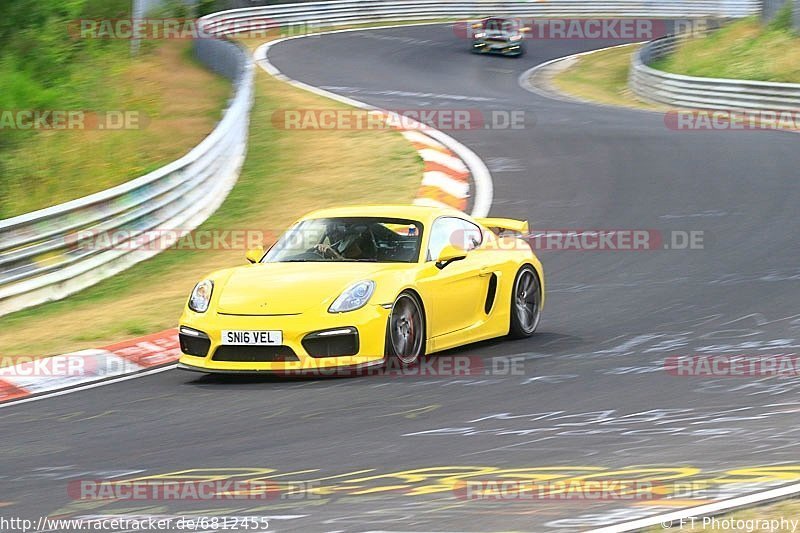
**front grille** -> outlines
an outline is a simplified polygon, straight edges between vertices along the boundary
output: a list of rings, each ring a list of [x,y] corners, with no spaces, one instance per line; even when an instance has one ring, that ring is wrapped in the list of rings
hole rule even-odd
[[[281,345],[277,346],[249,346],[221,345],[215,350],[212,360],[217,361],[240,362],[294,362],[299,360],[295,353],[290,347]]]
[[[354,328],[348,327],[316,332],[307,335],[302,341],[303,347],[310,356],[316,358],[335,357],[348,356],[357,354],[359,350],[359,342],[358,331]]]
[[[179,333],[179,342],[181,351],[185,354],[200,357],[205,357],[209,351],[210,345],[210,339],[206,335],[198,331],[194,330],[196,335],[188,335],[183,333]]]

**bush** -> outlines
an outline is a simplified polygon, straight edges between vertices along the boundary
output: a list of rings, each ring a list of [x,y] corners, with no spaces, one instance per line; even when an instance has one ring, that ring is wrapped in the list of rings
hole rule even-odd
[[[216,0],[198,0],[196,6],[197,16],[201,17],[227,8],[227,6],[223,6]]]
[[[15,0],[4,5],[6,13],[0,19],[0,110],[49,109],[80,109],[100,105],[103,91],[99,90],[107,74],[103,69],[120,61],[129,61],[127,41],[79,39],[70,35],[70,23],[82,18],[122,18],[130,16],[131,0]],[[4,152],[33,136],[36,132],[0,128],[0,194],[4,193],[7,166],[4,162]]]
[[[793,0],[788,0],[780,10],[776,14],[772,21],[768,25],[768,30],[772,31],[787,32],[792,31],[793,27]]]

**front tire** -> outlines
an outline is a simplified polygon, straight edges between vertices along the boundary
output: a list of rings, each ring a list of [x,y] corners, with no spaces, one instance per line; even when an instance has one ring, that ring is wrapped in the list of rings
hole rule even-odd
[[[538,275],[532,266],[524,265],[517,273],[512,289],[511,302],[509,336],[513,338],[528,338],[533,334],[538,326],[541,316],[541,286]]]
[[[425,327],[425,317],[420,303],[416,295],[408,291],[404,291],[398,296],[393,305],[387,324],[386,353],[389,358],[395,359],[404,367],[415,365],[424,355],[426,334]]]

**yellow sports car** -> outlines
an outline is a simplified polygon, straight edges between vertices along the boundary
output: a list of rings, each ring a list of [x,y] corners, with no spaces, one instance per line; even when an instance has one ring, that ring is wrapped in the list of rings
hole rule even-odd
[[[261,249],[247,251],[248,264],[215,272],[199,282],[193,289],[180,320],[179,337],[182,351],[179,368],[204,372],[283,372],[366,367],[383,364],[391,357],[401,366],[414,365],[423,355],[498,336],[528,337],[537,329],[544,300],[543,267],[522,236],[528,232],[527,222],[505,219],[474,219],[458,210],[418,206],[361,206],[326,209],[307,214],[286,231],[268,251]]]

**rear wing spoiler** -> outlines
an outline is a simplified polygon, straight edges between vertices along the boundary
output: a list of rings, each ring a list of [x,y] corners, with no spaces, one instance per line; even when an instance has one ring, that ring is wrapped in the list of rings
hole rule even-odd
[[[498,235],[502,235],[508,232],[522,236],[529,234],[529,225],[527,221],[523,221],[505,218],[475,218],[476,221],[483,226],[489,229]]]
[[[490,16],[482,19],[469,21],[468,23],[473,30],[484,29],[490,20],[507,20],[516,22],[522,20],[514,17],[494,17]],[[518,29],[520,33],[526,33],[531,32],[531,28],[527,25],[523,22],[523,23]],[[525,19],[529,21],[531,19]]]

